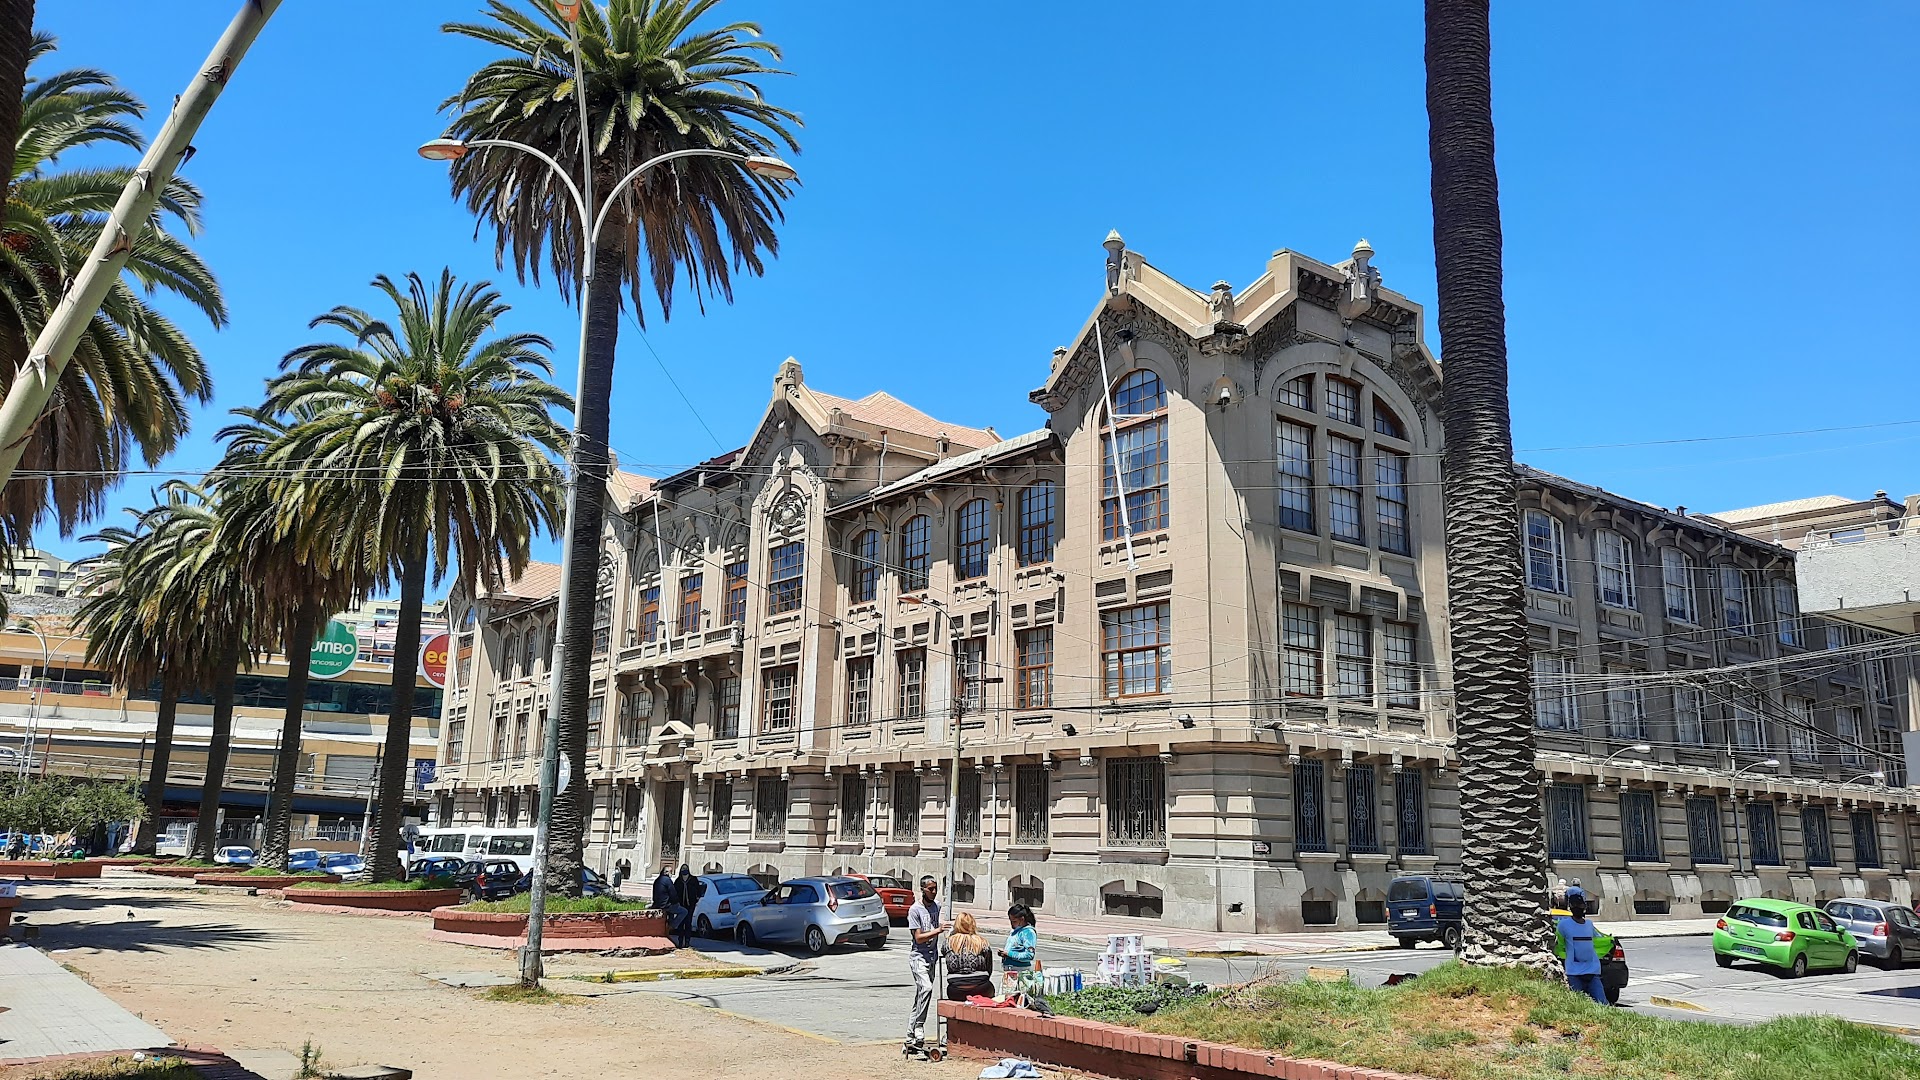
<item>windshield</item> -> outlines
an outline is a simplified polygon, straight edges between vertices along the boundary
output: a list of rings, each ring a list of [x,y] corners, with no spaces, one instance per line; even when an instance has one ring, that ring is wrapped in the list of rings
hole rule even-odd
[[[487,849],[489,854],[496,855],[523,856],[532,854],[533,837],[509,837],[504,836],[492,838]]]
[[[430,842],[429,849],[434,852],[461,852],[464,848],[466,839],[465,834],[441,834],[433,837]]]
[[[1401,902],[1427,899],[1428,895],[1426,879],[1400,879],[1391,883],[1387,897],[1389,902]]]
[[[1785,915],[1780,913],[1744,905],[1734,905],[1727,910],[1729,917],[1757,925],[1773,927],[1785,927],[1787,923]]]
[[[714,879],[711,883],[721,895],[734,895],[746,892],[763,891],[759,883],[748,877],[727,877]]]

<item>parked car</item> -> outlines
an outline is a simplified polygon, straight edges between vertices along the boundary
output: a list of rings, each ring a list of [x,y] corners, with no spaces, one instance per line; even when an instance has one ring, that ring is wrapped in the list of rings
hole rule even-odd
[[[311,848],[289,849],[287,856],[287,872],[292,873],[310,873],[319,871],[321,854],[317,849]]]
[[[349,852],[333,852],[319,855],[319,868],[322,873],[339,875],[343,877],[366,872],[367,868],[362,856]]]
[[[1803,976],[1811,969],[1838,969],[1850,973],[1856,970],[1859,954],[1856,941],[1824,911],[1798,903],[1762,898],[1740,900],[1730,905],[1725,916],[1718,920],[1711,943],[1717,965],[1724,968],[1738,961],[1750,961],[1785,969],[1793,977]]]
[[[1609,1004],[1618,1004],[1621,992],[1629,983],[1630,974],[1623,947],[1617,938],[1596,928],[1595,949],[1600,956],[1602,980]],[[1554,950],[1556,958],[1565,961],[1565,948],[1556,935]],[[1565,909],[1553,909],[1550,913],[1553,917],[1568,916],[1572,913]]]
[[[466,860],[453,876],[454,883],[474,897],[482,900],[497,900],[513,895],[522,873],[516,863],[508,859]]]
[[[223,846],[215,850],[213,861],[217,864],[222,864],[251,867],[255,859],[255,854],[252,848],[241,846]]]
[[[1907,958],[1920,958],[1920,921],[1911,910],[1901,905],[1883,901],[1854,898],[1844,898],[1828,902],[1824,910],[1854,938],[1857,950],[1887,968],[1899,968]]]
[[[850,876],[867,880],[881,898],[889,919],[901,925],[905,924],[909,910],[915,902],[914,891],[910,882],[902,878],[885,875],[872,876],[855,874]]]
[[[742,913],[736,927],[736,939],[742,944],[798,942],[815,955],[836,944],[856,940],[875,950],[884,947],[889,931],[889,920],[879,895],[867,881],[853,877],[812,877],[785,881],[763,895],[761,902]]]
[[[609,881],[593,869],[583,866],[581,870],[582,880],[582,895],[588,897],[603,897],[616,898],[617,894]],[[520,875],[515,881],[511,891],[516,894],[530,892],[532,885],[531,870]]]
[[[442,855],[434,855],[413,860],[407,867],[407,876],[410,880],[437,876],[451,878],[457,878],[467,861],[458,856]]]
[[[694,910],[695,932],[704,937],[732,933],[742,912],[758,904],[766,893],[765,889],[751,877],[741,874],[710,874],[699,876],[705,888]]]
[[[1461,939],[1465,892],[1464,884],[1458,880],[1427,875],[1407,875],[1394,878],[1390,883],[1387,895],[1388,932],[1396,937],[1401,947],[1411,948],[1420,941],[1439,941],[1448,949],[1458,949]]]

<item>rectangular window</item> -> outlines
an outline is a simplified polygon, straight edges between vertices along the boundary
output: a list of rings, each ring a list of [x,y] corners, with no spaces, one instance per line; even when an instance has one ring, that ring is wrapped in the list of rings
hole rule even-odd
[[[1303,411],[1314,412],[1313,387],[1313,376],[1309,374],[1300,376],[1281,384],[1278,393],[1280,403]]]
[[[733,804],[733,782],[729,779],[716,777],[711,782],[711,790],[709,798],[709,838],[716,841],[730,841]],[[639,789],[635,787],[633,792],[638,793]]]
[[[1636,606],[1632,541],[1618,533],[1602,529],[1594,534],[1594,547],[1598,596],[1601,603],[1613,607],[1630,609]]]
[[[593,692],[587,702],[586,727],[587,731],[587,744],[590,749],[597,749],[601,744],[606,696],[604,682],[595,684]]]
[[[1542,730],[1573,731],[1579,728],[1577,704],[1573,689],[1575,666],[1573,658],[1535,651],[1532,655],[1533,681],[1532,692],[1536,715],[1536,727]]]
[[[769,554],[769,571],[768,604],[769,614],[776,615],[798,610],[802,607],[804,598],[804,542],[795,541],[774,547]]]
[[[695,697],[694,690],[689,686],[681,685],[668,688],[666,701],[667,719],[691,725],[692,714]]]
[[[1784,645],[1798,647],[1804,644],[1798,609],[1796,588],[1792,580],[1776,579],[1773,583],[1774,614],[1777,621],[1778,641]]]
[[[1422,768],[1404,768],[1395,778],[1395,834],[1398,853],[1404,855],[1424,855],[1430,853],[1426,818],[1427,814],[1425,772]]]
[[[465,731],[466,724],[465,720],[450,721],[447,726],[446,743],[446,760],[449,765],[461,764],[463,758]]]
[[[1388,622],[1383,624],[1384,673],[1386,682],[1387,704],[1393,707],[1418,707],[1420,703],[1421,677],[1417,662],[1416,627],[1410,624]]]
[[[855,773],[846,773],[841,776],[838,839],[842,842],[861,842],[865,840],[867,797],[867,782],[865,776]]]
[[[908,520],[900,529],[899,589],[903,592],[916,592],[927,589],[929,581],[931,522],[927,516],[919,515]]]
[[[992,546],[991,531],[991,505],[986,499],[976,499],[965,504],[959,509],[953,563],[954,575],[957,580],[968,580],[983,577],[987,574]]]
[[[660,588],[656,585],[640,591],[639,642],[652,642],[658,637],[660,614]]]
[[[1838,744],[1840,760],[1849,766],[1864,766],[1867,762],[1866,736],[1862,718],[1862,708],[1843,705],[1835,709],[1836,740]]]
[[[1125,427],[1111,435],[1103,435],[1103,540],[1119,539],[1128,526],[1135,535],[1168,529],[1169,517],[1166,486],[1168,481],[1167,420],[1162,416]],[[1119,488],[1125,488],[1126,509],[1123,523],[1119,500]],[[1114,472],[1116,459],[1119,465],[1121,483],[1117,484]]]
[[[981,835],[982,789],[980,772],[976,769],[962,766],[957,778],[958,798],[956,806],[955,838],[958,843],[978,845]]]
[[[953,644],[953,695],[962,713],[978,712],[983,706],[986,642],[984,637],[956,640]]]
[[[1371,704],[1373,699],[1373,672],[1371,630],[1367,616],[1337,613],[1335,617],[1334,638],[1335,666],[1335,693],[1342,701]]]
[[[1662,549],[1662,578],[1666,617],[1671,620],[1697,626],[1698,618],[1694,584],[1695,568],[1692,558],[1678,548],[1668,547]]]
[[[1015,821],[1014,826],[1014,843],[1023,846],[1045,846],[1049,839],[1049,771],[1041,764],[1023,764],[1016,766],[1014,780]]]
[[[1882,867],[1876,819],[1871,811],[1853,811],[1850,816],[1856,865],[1862,869]]]
[[[517,756],[524,756],[529,752],[530,734],[530,714],[526,712],[519,712],[515,718],[513,753]]]
[[[747,589],[747,563],[742,561],[729,564],[725,567],[726,587],[726,623],[734,625],[744,624],[746,613]]]
[[[1768,746],[1765,724],[1752,697],[1745,695],[1735,696],[1732,708],[1735,746],[1743,750],[1765,751]]]
[[[1723,596],[1723,611],[1726,627],[1731,632],[1750,634],[1752,629],[1749,601],[1744,572],[1737,568],[1724,566],[1719,568],[1720,585]]]
[[[1663,857],[1655,797],[1650,791],[1622,790],[1620,797],[1620,809],[1625,855],[1629,862],[1660,862]]]
[[[1279,524],[1282,528],[1304,532],[1315,532],[1313,467],[1312,462],[1313,428],[1285,421],[1278,423],[1277,443]]]
[[[490,757],[494,760],[504,760],[508,753],[509,744],[508,739],[509,735],[508,720],[505,715],[496,715],[493,719]]]
[[[1819,759],[1818,739],[1813,719],[1813,702],[1808,698],[1788,696],[1785,700],[1788,723],[1790,757],[1796,761],[1813,762]]]
[[[876,599],[881,566],[880,545],[880,532],[870,529],[860,533],[853,541],[852,562],[852,579],[850,585],[850,598],[853,603],[867,603]]]
[[[1408,455],[1377,448],[1375,500],[1378,543],[1382,551],[1405,555],[1411,553],[1408,487]]]
[[[847,682],[846,723],[852,727],[867,727],[872,721],[872,691],[873,657],[867,656],[854,658],[847,661]]]
[[[1565,595],[1568,591],[1564,535],[1563,527],[1559,520],[1542,511],[1528,510],[1524,515],[1527,556],[1528,585],[1533,589]]]
[[[1753,848],[1753,861],[1755,865],[1782,865],[1775,804],[1771,801],[1754,801],[1747,804],[1749,831]]]
[[[1327,414],[1329,418],[1343,423],[1360,424],[1360,389],[1357,384],[1335,377],[1328,377],[1327,382]]]
[[[898,671],[897,694],[897,716],[902,719],[916,719],[924,716],[924,685],[926,662],[925,648],[899,650],[896,655],[896,663]]]
[[[1053,627],[1038,627],[1016,632],[1017,664],[1016,689],[1016,707],[1023,710],[1051,708],[1052,667],[1053,663]]]
[[[1637,673],[1631,668],[1621,665],[1606,665],[1607,678],[1605,696],[1610,737],[1616,740],[1640,741],[1648,738],[1642,686],[1635,679]]]
[[[1824,806],[1805,806],[1801,814],[1802,837],[1806,860],[1809,867],[1831,867],[1835,865],[1832,847],[1831,827]]]
[[[700,633],[701,600],[703,575],[698,573],[684,576],[681,581],[680,604],[677,632],[682,636]]]
[[[1322,694],[1322,653],[1320,611],[1315,607],[1293,603],[1285,603],[1282,610],[1283,670],[1283,690],[1286,695],[1319,698]]]
[[[1548,842],[1550,857],[1562,859],[1586,859],[1590,857],[1587,823],[1586,788],[1579,784],[1552,784],[1548,790]]]
[[[1723,830],[1719,799],[1714,796],[1690,796],[1687,800],[1687,818],[1690,858],[1697,864],[1721,864],[1725,862],[1723,847]]]
[[[1107,763],[1107,818],[1106,841],[1110,846],[1161,847],[1166,844],[1166,819],[1164,769],[1157,757],[1109,759]]]
[[[1705,713],[1705,690],[1693,687],[1679,687],[1674,690],[1674,696],[1677,737],[1683,748],[1704,748],[1707,744]]]
[[[1378,810],[1376,771],[1372,765],[1351,765],[1346,770],[1345,808],[1347,831],[1347,848],[1350,853],[1377,853],[1381,850],[1377,819]]]
[[[1019,564],[1024,567],[1052,561],[1054,553],[1054,522],[1057,509],[1057,486],[1051,481],[1039,481],[1022,490],[1019,499]]]
[[[1293,770],[1293,805],[1296,849],[1301,852],[1329,852],[1323,761],[1308,758],[1295,764]]]
[[[766,669],[762,675],[762,720],[760,729],[763,734],[792,731],[795,719],[795,696],[797,676],[797,665],[783,665]]]
[[[788,781],[775,777],[759,777],[756,782],[756,793],[754,811],[754,838],[758,840],[784,840],[788,810]]]
[[[890,840],[894,843],[918,845],[920,841],[920,821],[922,806],[920,777],[912,772],[903,770],[893,773]]]
[[[716,689],[716,710],[715,737],[719,739],[738,738],[739,732],[741,693],[741,679],[737,676],[723,676],[718,681]]]
[[[1102,652],[1106,698],[1115,698],[1165,693],[1169,691],[1171,679],[1170,604],[1162,602],[1102,613]]]
[[[1333,539],[1358,544],[1365,544],[1365,537],[1361,514],[1361,474],[1365,447],[1359,441],[1336,435],[1329,435],[1327,440],[1329,457],[1328,470],[1330,509],[1330,531]]]

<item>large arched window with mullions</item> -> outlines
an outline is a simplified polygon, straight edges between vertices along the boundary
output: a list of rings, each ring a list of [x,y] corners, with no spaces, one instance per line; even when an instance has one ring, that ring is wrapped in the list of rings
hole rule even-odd
[[[1139,370],[1126,375],[1113,387],[1111,425],[1103,437],[1102,537],[1108,541],[1126,535],[1165,530],[1169,524],[1167,493],[1168,474],[1166,393],[1161,379],[1151,371]]]
[[[861,532],[854,539],[851,552],[853,563],[850,589],[852,603],[872,602],[876,597],[881,561],[881,539],[878,530],[869,529]]]
[[[919,515],[907,521],[902,527],[900,533],[900,557],[899,564],[900,588],[904,593],[927,589],[929,580],[930,519],[925,515]]]
[[[955,557],[956,577],[961,580],[984,577],[987,572],[991,547],[990,534],[991,505],[987,499],[975,499],[963,505],[958,514]]]

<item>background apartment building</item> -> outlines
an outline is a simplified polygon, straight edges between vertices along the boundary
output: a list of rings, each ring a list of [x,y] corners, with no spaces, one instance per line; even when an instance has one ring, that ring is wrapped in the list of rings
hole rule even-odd
[[[1188,289],[1112,238],[1105,295],[1031,397],[1050,414],[1046,428],[1011,438],[932,418],[882,393],[851,400],[812,389],[789,359],[748,445],[665,479],[618,475],[610,505],[596,617],[589,770],[596,808],[588,857],[784,876],[847,870],[912,875],[941,869],[952,793],[958,900],[1248,932],[1379,924],[1394,873],[1457,867],[1460,843],[1446,641],[1439,368],[1425,349],[1420,308],[1382,286],[1364,244],[1337,266],[1282,250],[1248,288]],[[1909,642],[1849,629],[1831,635],[1792,606],[1794,552],[1706,521],[1528,470],[1517,493],[1526,552],[1541,737],[1542,806],[1556,874],[1588,883],[1609,918],[1714,912],[1738,894],[1911,896],[1920,807],[1890,749],[1905,727]],[[530,823],[558,569],[537,565],[517,580],[449,601],[459,626],[435,811],[440,822]]]

